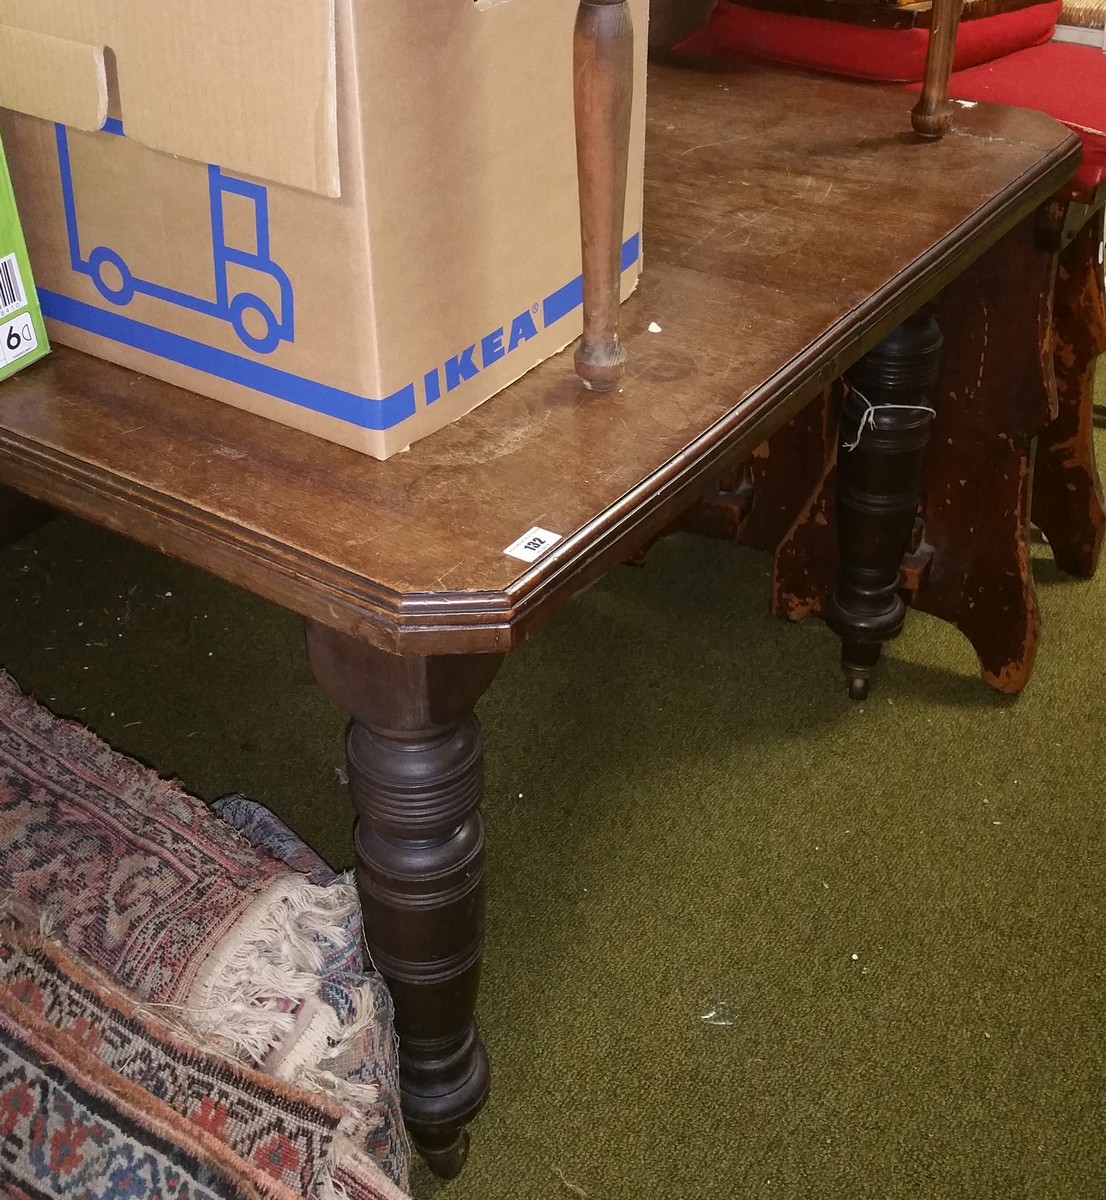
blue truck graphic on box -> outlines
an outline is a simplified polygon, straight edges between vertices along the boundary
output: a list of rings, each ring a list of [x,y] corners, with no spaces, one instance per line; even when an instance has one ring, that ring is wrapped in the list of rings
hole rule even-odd
[[[101,296],[115,309],[124,309],[140,294],[229,323],[244,346],[255,355],[269,355],[283,342],[295,342],[294,289],[287,274],[271,257],[268,192],[266,186],[227,175],[217,165],[208,165],[208,191],[213,262],[213,300],[143,278],[117,250],[101,244],[83,253],[67,128],[57,123],[55,133],[69,255],[72,270],[89,278]],[[260,360],[218,348],[48,289],[39,289],[44,316],[364,429],[380,431],[392,429],[415,414],[419,402],[433,404],[538,334],[537,317],[545,330],[557,324],[582,305],[582,277],[578,276],[392,394],[379,398],[363,396],[282,370]],[[248,202],[253,247],[228,245],[224,207],[227,196]],[[231,290],[231,269],[253,272],[259,283],[266,279],[279,298],[274,306],[253,290]],[[624,273],[639,262],[641,236],[635,233],[622,245],[621,268]],[[125,136],[122,122],[113,119],[104,124],[102,135]]]
[[[55,129],[69,252],[73,270],[88,276],[104,299],[119,307],[127,307],[138,293],[228,322],[246,347],[258,354],[270,354],[283,341],[294,342],[294,301],[292,285],[285,271],[270,257],[268,197],[266,187],[226,175],[215,165],[207,166],[213,262],[214,300],[190,294],[139,276],[117,251],[103,245],[92,248],[85,257],[82,251],[67,129],[59,123]],[[224,200],[228,195],[246,200],[252,208],[255,250],[227,245],[224,216]],[[275,282],[280,296],[276,309],[260,296],[247,290],[231,294],[229,271],[231,265],[259,273]],[[104,132],[124,137],[122,123],[113,119],[104,126]]]

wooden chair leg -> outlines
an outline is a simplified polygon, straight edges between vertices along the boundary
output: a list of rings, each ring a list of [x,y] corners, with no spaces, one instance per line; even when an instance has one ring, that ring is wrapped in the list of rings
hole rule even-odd
[[[941,138],[950,125],[952,108],[949,98],[949,88],[957,34],[964,0],[934,0],[923,87],[921,95],[911,114],[913,128],[919,137],[930,139]]]
[[[1106,351],[1106,308],[1100,252],[1102,244],[1104,212],[1100,208],[1060,254],[1053,307],[1053,360],[1057,391],[1057,416],[1040,434],[1036,450],[1032,519],[1045,535],[1060,571],[1088,579],[1096,570],[1106,530],[1106,508],[1093,445],[1093,409],[1095,370],[1098,357]]]
[[[575,369],[588,388],[599,391],[612,390],[623,376],[626,356],[618,334],[621,274],[621,256],[627,183],[633,79],[633,24],[628,0],[583,0],[579,7],[574,36],[575,107],[582,246],[583,304],[583,334],[575,355]]]
[[[837,477],[838,576],[826,608],[826,621],[842,642],[842,660],[851,699],[865,699],[883,643],[901,633],[907,608],[899,593],[900,575],[921,499],[924,459],[933,417],[932,399],[939,369],[942,337],[932,313],[925,309],[903,323],[856,364],[849,374],[850,389],[843,403]]]

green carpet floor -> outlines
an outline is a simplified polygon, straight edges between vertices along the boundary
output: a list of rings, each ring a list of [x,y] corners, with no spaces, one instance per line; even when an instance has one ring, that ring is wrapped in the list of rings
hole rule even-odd
[[[476,1125],[469,1169],[443,1192],[452,1200],[674,1198],[1102,1200],[1106,1195],[1106,837],[1103,798],[1106,787],[1106,569],[1090,584],[1062,579],[1038,546],[1038,580],[1047,631],[1032,684],[1017,702],[993,694],[978,680],[972,652],[954,630],[918,614],[888,653],[871,701],[849,704],[836,668],[836,642],[819,622],[788,626],[767,616],[767,559],[723,545],[677,537],[659,547],[646,570],[618,569],[506,665],[479,711],[487,734],[490,918],[481,1018],[494,1069],[494,1096]],[[297,619],[189,569],[65,518],[0,554],[0,660],[27,690],[207,798],[238,789],[273,807],[336,865],[348,865],[351,811],[338,779],[344,718],[316,692],[304,665]],[[414,1181],[420,1199],[440,1188],[423,1170]]]

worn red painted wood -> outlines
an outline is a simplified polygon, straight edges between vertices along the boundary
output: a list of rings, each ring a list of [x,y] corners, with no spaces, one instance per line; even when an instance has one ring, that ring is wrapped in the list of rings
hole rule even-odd
[[[1089,579],[1097,567],[1106,529],[1106,509],[1093,446],[1093,410],[1095,370],[1098,356],[1106,351],[1106,308],[1100,252],[1103,234],[1103,210],[1099,208],[1060,255],[1055,292],[1053,355],[1058,404],[1057,416],[1041,434],[1038,443],[1032,512],[1033,520],[1045,535],[1060,570]]]

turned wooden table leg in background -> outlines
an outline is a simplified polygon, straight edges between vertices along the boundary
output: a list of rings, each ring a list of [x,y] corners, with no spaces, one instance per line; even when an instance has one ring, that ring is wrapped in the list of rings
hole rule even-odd
[[[483,787],[482,736],[472,710],[503,661],[500,656],[398,657],[313,623],[307,623],[308,660],[324,692],[353,716],[347,747],[350,791],[358,816],[355,837],[358,882],[368,945],[376,966],[389,985],[395,1004],[404,1117],[413,1143],[437,1175],[451,1179],[463,1169],[468,1147],[467,1125],[485,1103],[489,1088],[488,1062],[474,1022],[484,931],[484,831],[479,806]]]
[[[1038,241],[1033,217],[1026,219],[949,286],[936,301],[937,324],[948,334],[940,358],[936,412],[924,461],[922,506],[899,578],[899,591],[913,607],[958,627],[976,651],[983,679],[993,688],[1010,694],[1021,690],[1030,677],[1042,626],[1032,575],[1028,521],[1035,437],[1055,416],[1052,374],[1051,303],[1055,255]],[[838,563],[837,534],[863,537],[863,512],[851,511],[859,467],[854,452],[830,445],[814,425],[805,432],[814,445],[826,445],[825,466],[776,549],[773,572],[773,612],[797,620],[814,613],[826,614]],[[859,611],[875,573],[849,584],[846,561],[837,606]],[[841,472],[845,477],[846,497],[841,530],[832,521]],[[854,394],[852,414],[842,440],[851,443],[860,409]],[[891,629],[897,608],[886,590],[882,610]],[[1077,504],[1079,537],[1088,533],[1088,513]],[[899,536],[907,526],[908,504],[903,496]],[[878,655],[879,641],[864,648],[871,659]],[[848,613],[837,616],[841,632],[849,627]],[[1068,462],[1067,471],[1085,471],[1085,465]],[[828,417],[835,405],[827,400],[822,409]],[[886,554],[886,571],[898,550]]]
[[[921,499],[924,459],[933,417],[932,405],[943,337],[928,309],[904,322],[856,364],[849,374],[849,391],[843,402],[837,480],[838,575],[826,609],[827,623],[842,640],[842,664],[852,699],[864,699],[883,643],[901,633],[905,618],[905,603],[899,594],[900,572]]]
[[[589,388],[599,391],[612,390],[623,376],[626,355],[618,334],[622,245],[627,184],[633,80],[633,25],[628,0],[583,0],[579,7],[574,36],[574,85],[582,247],[583,305],[583,334],[575,355],[576,372]]]
[[[1053,360],[1057,392],[1057,416],[1039,434],[1035,462],[1032,519],[1046,537],[1060,571],[1088,579],[1095,573],[1106,531],[1106,508],[1095,457],[1093,437],[1094,380],[1098,356],[1106,351],[1106,307],[1100,251],[1102,246],[1104,210],[1099,208],[1060,253],[1053,308]]]

